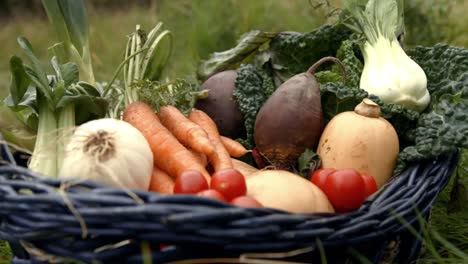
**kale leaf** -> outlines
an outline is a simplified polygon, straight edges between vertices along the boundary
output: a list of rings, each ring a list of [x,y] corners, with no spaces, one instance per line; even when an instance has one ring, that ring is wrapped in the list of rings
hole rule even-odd
[[[409,163],[435,158],[441,155],[456,151],[457,148],[468,148],[468,97],[463,98],[459,95],[454,95],[446,94],[441,97],[437,104],[432,106],[433,111],[423,114],[419,120],[418,125],[414,132],[415,145],[409,146],[405,148],[400,152],[398,165],[395,171],[397,173],[401,172]]]
[[[368,96],[368,93],[362,89],[349,87],[340,82],[336,83],[327,83],[321,85],[321,101],[325,124],[329,122],[334,116],[342,112],[348,111],[352,111],[362,100]]]
[[[290,32],[283,32],[279,34],[270,42],[270,46],[268,51],[270,59],[271,66],[274,70],[276,86],[294,75],[306,71],[313,63],[326,56],[335,56],[343,41],[350,38],[351,31],[342,24],[336,24],[334,25],[324,25],[315,30],[306,33]]]
[[[425,72],[428,80],[428,89],[431,95],[431,100],[433,101],[438,99],[442,95],[447,93],[454,94],[462,90],[464,85],[468,82],[467,77],[463,75],[468,72],[468,50],[460,47],[455,47],[444,44],[437,44],[432,47],[416,47],[407,51],[407,54],[417,63],[418,63]]]
[[[413,110],[408,109],[400,105],[396,104],[385,104],[381,99],[374,95],[369,95],[368,97],[379,105],[381,109],[381,116],[391,123],[395,129],[399,137],[400,142],[400,148],[413,144],[414,140],[413,134],[417,124],[420,114]]]
[[[238,102],[240,111],[243,113],[246,130],[246,139],[240,141],[248,148],[253,148],[254,144],[254,138],[253,136],[256,116],[261,107],[268,98],[276,89],[268,71],[250,64],[244,64],[237,70],[236,87],[233,93],[235,100]]]
[[[423,160],[435,158],[448,153],[453,152],[458,148],[468,148],[468,50],[462,48],[449,46],[444,44],[438,44],[433,47],[417,47],[408,51],[408,54],[422,67],[426,74],[428,79],[428,89],[431,94],[431,100],[430,107],[423,112],[418,120],[416,128],[411,131],[411,135],[414,139],[414,145],[408,146],[401,151],[396,172],[400,172],[405,168],[406,164]]]
[[[359,87],[359,83],[363,68],[363,63],[360,58],[362,56],[357,43],[352,40],[344,40],[341,45],[337,52],[336,56],[343,64],[345,69],[346,77],[346,85],[352,87]],[[338,65],[334,64],[331,70],[327,71],[322,71],[315,73],[315,77],[319,83],[338,82],[343,82],[343,78],[342,74],[339,69]]]
[[[265,32],[258,30],[255,30],[248,32],[241,37],[236,46],[231,49],[225,51],[213,53],[210,58],[202,62],[197,71],[197,78],[202,81],[205,80],[215,73],[226,70],[238,68],[241,64],[249,62],[252,57],[261,52],[263,46],[267,46],[270,40],[275,37],[278,33],[270,32]]]

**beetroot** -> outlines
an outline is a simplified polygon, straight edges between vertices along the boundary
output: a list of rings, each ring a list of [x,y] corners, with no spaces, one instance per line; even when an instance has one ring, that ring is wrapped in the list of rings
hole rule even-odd
[[[267,162],[280,169],[288,169],[292,168],[301,154],[307,149],[312,149],[317,143],[323,128],[323,117],[321,105],[320,90],[319,84],[313,75],[318,67],[323,63],[329,61],[337,62],[342,68],[341,62],[337,59],[333,57],[325,57],[313,64],[306,72],[295,75],[282,84],[268,99],[261,108],[256,117],[254,136],[256,146],[258,150]]]
[[[205,81],[202,85],[202,89],[208,89],[208,98],[200,99],[196,102],[195,108],[203,111],[209,115],[215,122],[221,135],[231,138],[243,138],[245,135],[244,119],[238,105],[233,96],[233,92],[235,88],[235,81],[238,73],[234,70],[229,70],[217,73]]]

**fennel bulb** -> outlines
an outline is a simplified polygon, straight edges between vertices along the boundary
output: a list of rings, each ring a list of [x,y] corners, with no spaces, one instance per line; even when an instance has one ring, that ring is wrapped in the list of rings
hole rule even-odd
[[[345,2],[345,8],[351,16],[352,23],[347,25],[353,30],[364,35],[365,41],[360,46],[364,59],[364,66],[360,81],[360,87],[369,93],[377,96],[386,103],[393,104],[398,104],[415,111],[422,112],[428,105],[430,101],[430,96],[427,86],[427,78],[425,73],[420,66],[407,55],[398,41],[397,36],[404,33],[403,14],[403,0],[349,0]]]
[[[402,48],[396,38],[392,41],[380,36],[374,44],[367,42],[363,46],[364,66],[360,81],[360,87],[369,93],[377,96],[386,103],[398,104],[406,107],[412,110],[420,112],[426,108],[430,101],[430,96],[427,87],[427,79],[425,73],[420,66],[407,55]]]

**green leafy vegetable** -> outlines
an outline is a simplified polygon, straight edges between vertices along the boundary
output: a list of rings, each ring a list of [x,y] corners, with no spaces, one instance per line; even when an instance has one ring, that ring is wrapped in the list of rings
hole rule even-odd
[[[320,157],[317,153],[310,149],[306,149],[301,155],[298,159],[298,174],[308,179],[310,175],[310,172],[314,171],[321,167],[321,161]]]
[[[108,117],[119,118],[127,105],[140,100],[138,90],[133,88],[140,86],[153,86],[152,82],[158,83],[162,77],[163,71],[172,53],[173,43],[173,34],[168,30],[162,30],[163,23],[157,23],[148,34],[137,24],[135,31],[130,34],[127,42],[124,59],[117,69],[113,79],[106,85],[104,95],[111,102],[111,106],[108,111]],[[115,80],[123,68],[123,85],[115,85]],[[137,85],[133,85],[133,83],[144,81]]]
[[[25,68],[20,58],[14,55],[10,60],[10,69],[12,73],[12,76],[10,84],[10,91],[11,95],[12,103],[17,104],[20,102],[27,90],[31,82],[30,78],[28,78]]]
[[[363,62],[357,57],[361,55],[357,45],[353,40],[344,40],[341,45],[337,52],[336,56],[343,64],[345,68],[346,72],[346,85],[352,87],[359,87],[360,74],[362,74],[363,66]],[[323,84],[330,82],[343,82],[343,76],[336,65],[333,65],[331,70],[327,71],[322,71],[315,74],[315,76],[319,82]]]
[[[359,87],[359,83],[363,68],[362,58],[361,60],[362,55],[360,52],[359,47],[354,40],[346,40],[342,42],[342,43],[339,49],[338,49],[336,57],[342,61],[345,66],[346,72],[346,85],[353,87]]]
[[[342,112],[347,111],[352,111],[356,105],[358,105],[362,100],[362,99],[367,97],[369,95],[363,90],[358,88],[354,88],[346,86],[342,83],[328,83],[321,85],[321,97],[322,107],[325,123],[325,125],[329,121],[336,115]]]
[[[236,85],[233,94],[234,98],[238,102],[240,111],[243,113],[246,130],[246,139],[241,142],[248,148],[252,148],[254,145],[254,129],[256,116],[261,107],[268,98],[276,89],[269,73],[265,70],[257,67],[251,64],[241,65],[237,72]]]
[[[20,149],[24,152],[32,152],[34,147],[35,141],[35,130],[30,128],[27,124],[21,120],[27,120],[28,118],[22,116],[26,116],[21,110],[17,110],[20,112],[13,112],[4,102],[0,102],[0,132],[5,140],[14,147],[11,149]],[[34,127],[37,128],[37,122]],[[20,114],[21,118],[17,118]],[[26,111],[30,114],[32,112]]]
[[[468,125],[467,121],[468,105],[468,99],[455,95],[446,94],[442,96],[437,104],[432,106],[432,111],[421,115],[414,135],[415,145],[406,147],[400,154],[400,162],[406,163],[419,161],[425,159],[435,158],[441,155],[456,151],[459,148],[468,148]]]
[[[450,46],[446,44],[437,44],[432,47],[416,47],[407,51],[407,54],[422,67],[426,74],[428,79],[428,89],[431,94],[432,101],[437,101],[440,96],[447,93],[451,94],[455,94],[459,93],[465,89],[468,82],[468,76],[465,74],[468,73],[468,50],[464,48]]]
[[[189,114],[195,104],[196,100],[208,96],[208,92],[205,90],[200,90],[200,86],[183,79],[177,79],[177,80],[166,82],[143,80],[133,82],[131,89],[137,91],[140,100],[149,104],[155,111],[159,111],[159,108],[166,105],[170,105],[175,106],[185,114]]]
[[[237,45],[233,48],[229,50],[212,54],[209,59],[203,62],[200,66],[197,73],[199,79],[202,81],[206,80],[210,76],[218,72],[226,70],[238,68],[243,63],[248,63],[250,59],[260,51],[261,51],[263,46],[267,45],[271,39],[278,35],[277,33],[254,30],[242,35]]]
[[[20,36],[18,41],[30,62],[34,66],[30,67],[23,64],[22,60],[14,56],[10,59],[11,73],[10,94],[5,98],[4,102],[11,110],[16,112],[16,118],[26,124],[37,132],[34,148],[29,166],[31,170],[53,177],[57,174],[63,155],[62,147],[66,139],[64,134],[70,131],[72,127],[76,125],[75,121],[85,122],[91,115],[98,117],[104,116],[107,106],[107,101],[103,98],[95,87],[87,83],[79,81],[79,73],[78,66],[74,63],[59,64],[55,56],[50,62],[55,75],[46,75],[45,67],[40,62],[27,39]],[[75,117],[75,107],[79,109]],[[19,138],[10,137],[11,141]]]
[[[426,159],[431,159],[444,154],[455,151],[458,148],[468,148],[468,59],[468,50],[461,48],[439,44],[432,47],[417,47],[407,52],[412,58],[420,64],[424,71],[428,73],[428,88],[431,93],[432,100],[429,108],[421,114],[416,127],[409,136],[414,140],[414,144],[403,149],[399,157],[399,165],[396,170],[398,172],[402,170],[406,164]]]
[[[307,33],[289,32],[282,32],[271,41],[270,46],[267,53],[270,59],[271,68],[274,70],[275,85],[279,85],[287,79],[296,74],[306,71],[313,63],[326,56],[335,56],[343,41],[350,37],[351,31],[342,25],[337,24],[335,25],[326,25],[322,26],[317,29]]]
[[[90,48],[89,43],[89,25],[85,5],[83,0],[43,0],[42,2],[52,27],[56,34],[58,41],[51,49],[57,57],[60,63],[73,62],[79,67],[81,79],[95,86],[95,80],[92,65]]]
[[[418,120],[420,116],[420,113],[406,108],[400,105],[394,104],[385,104],[381,99],[373,95],[367,96],[378,104],[381,108],[381,116],[389,121],[393,126],[397,132],[400,140],[400,147],[406,146],[414,141],[412,134],[413,131],[416,127]]]

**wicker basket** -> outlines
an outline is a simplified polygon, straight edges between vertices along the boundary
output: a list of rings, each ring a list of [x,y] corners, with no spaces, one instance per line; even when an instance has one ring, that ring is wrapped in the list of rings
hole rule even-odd
[[[359,263],[363,256],[373,263],[409,263],[418,258],[421,244],[407,227],[411,226],[420,233],[420,219],[427,219],[435,199],[447,183],[459,159],[459,152],[412,166],[389,182],[380,192],[369,198],[359,210],[344,214],[320,214],[304,215],[292,214],[270,209],[246,209],[199,197],[179,195],[167,196],[149,192],[136,192],[142,201],[137,201],[122,190],[105,187],[89,182],[73,184],[39,176],[17,164],[4,144],[1,148],[3,160],[0,170],[0,239],[9,241],[15,255],[13,263],[65,262],[70,259],[91,263],[96,261],[106,263],[142,263],[144,257],[151,257],[154,264],[180,260],[206,258],[241,258],[247,263],[275,256],[270,254],[248,255],[252,253],[290,252],[278,255],[282,260],[306,263],[320,263],[321,258],[326,257],[328,263]]]

